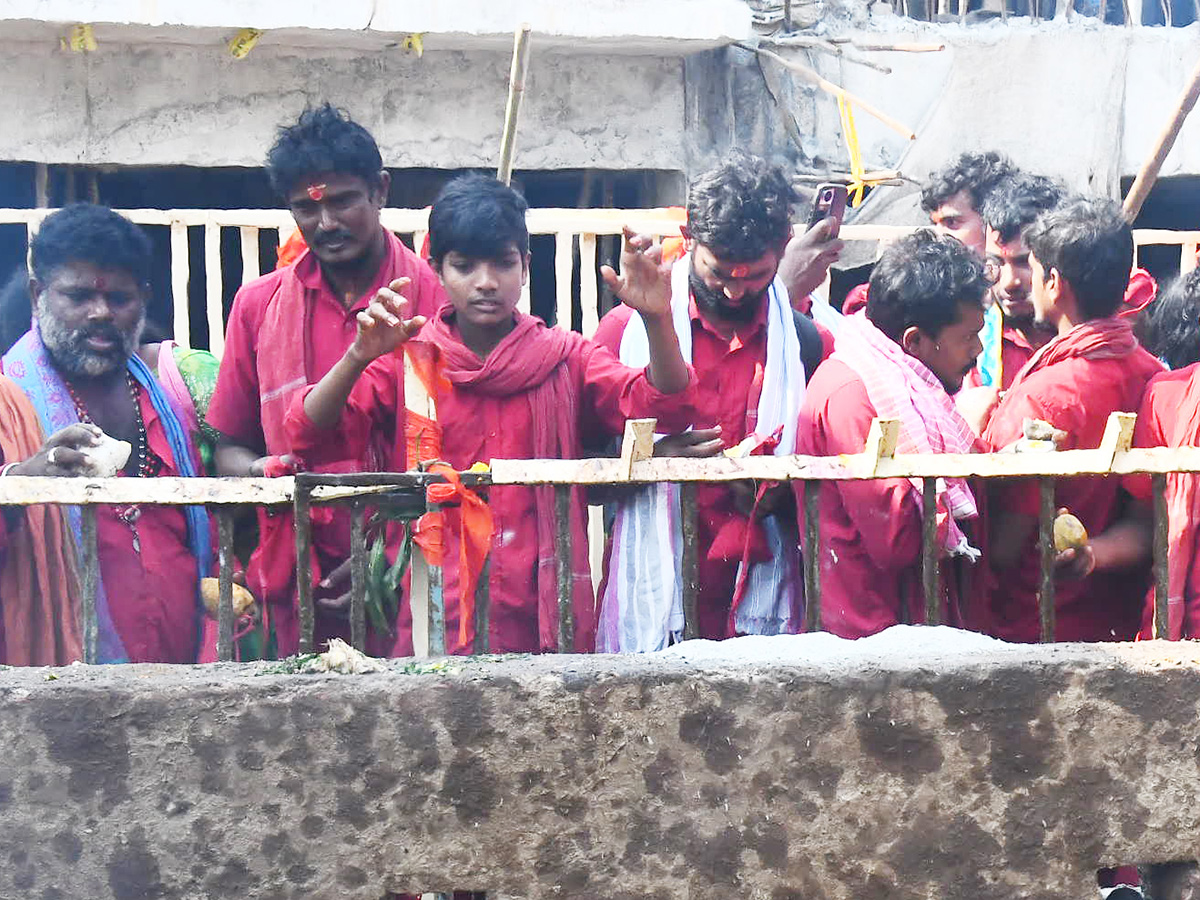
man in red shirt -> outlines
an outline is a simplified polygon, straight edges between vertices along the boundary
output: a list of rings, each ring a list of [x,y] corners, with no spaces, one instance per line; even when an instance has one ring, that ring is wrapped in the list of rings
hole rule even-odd
[[[113,474],[96,470],[94,458],[102,434],[127,443],[132,451],[117,474],[124,477],[193,476],[204,474],[180,405],[137,354],[145,321],[151,262],[150,244],[139,228],[108,208],[79,203],[49,216],[31,243],[34,326],[4,355],[5,474],[65,476]],[[203,611],[198,592],[199,577],[209,574],[212,561],[208,517],[202,508],[132,504],[96,506],[100,582],[97,596],[98,658],[100,662],[196,662]],[[6,557],[0,581],[4,634],[3,663],[62,665],[81,658],[82,649],[77,617],[80,599],[76,562],[81,551],[81,518],[78,508],[42,510],[27,508],[7,514]],[[23,447],[13,444],[15,425],[28,436]],[[49,437],[37,450],[39,432]]]
[[[207,419],[226,439],[216,455],[221,475],[256,476],[285,474],[295,467],[282,423],[293,394],[323,377],[355,339],[357,314],[365,309],[376,292],[399,278],[409,279],[410,315],[433,316],[444,297],[433,270],[379,223],[390,184],[377,145],[365,129],[328,105],[305,111],[296,124],[281,130],[265,164],[273,187],[286,202],[309,249],[292,264],[246,284],[236,295],[227,328],[225,351]],[[263,601],[280,656],[296,652],[298,643],[293,526],[288,513],[260,514],[260,541],[246,571],[249,588]],[[347,634],[349,514],[340,510],[314,509],[313,532],[318,641]],[[376,470],[370,449],[365,456],[349,456],[315,468],[315,472],[347,472]],[[369,649],[380,653],[386,644],[373,630],[368,637]]]
[[[672,316],[681,345],[698,378],[695,430],[659,440],[655,454],[703,457],[727,451],[791,453],[794,444],[795,424],[806,378],[823,358],[820,338],[812,321],[791,309],[787,290],[776,274],[792,232],[791,219],[795,195],[784,173],[761,159],[738,152],[691,184],[687,203],[686,254],[672,268]],[[699,568],[697,610],[699,636],[715,640],[739,633],[773,633],[799,630],[799,574],[794,499],[787,486],[772,486],[755,494],[754,485],[700,485],[696,488]],[[619,502],[601,606],[600,650],[652,650],[666,645],[682,631],[678,496],[668,485],[633,492]],[[594,338],[629,364],[644,364],[644,331],[632,308],[615,308],[601,322]],[[654,564],[632,565],[633,554]]]
[[[1061,449],[1089,449],[1098,447],[1111,412],[1138,410],[1147,383],[1163,366],[1138,344],[1128,320],[1118,316],[1132,268],[1134,250],[1132,234],[1117,205],[1103,200],[1075,199],[1061,204],[1025,231],[1032,272],[1031,297],[1035,320],[1055,329],[1057,336],[1034,355],[1012,384],[983,434],[987,445],[999,449],[1022,437],[1024,419],[1040,419],[1067,433]],[[990,484],[989,566],[996,575],[987,592],[980,628],[1007,640],[1034,641],[1039,637],[1038,585],[1040,580],[1040,551],[1037,543],[1038,485],[1032,480],[1009,480]],[[1136,634],[1147,572],[1143,566],[1119,573],[1073,578],[1070,565],[1056,585],[1057,639],[1068,641],[1129,640]],[[1119,481],[1101,477],[1058,478],[1055,491],[1055,506],[1069,508],[1092,534],[1101,534],[1116,519],[1119,509]]]
[[[985,268],[994,282],[992,297],[1002,313],[999,384],[1000,390],[1007,390],[1020,370],[1036,351],[1055,335],[1050,326],[1035,320],[1031,298],[1031,278],[1030,255],[1023,234],[1040,215],[1057,205],[1063,197],[1063,190],[1056,182],[1043,176],[1017,173],[1000,182],[984,199],[982,213],[985,224]],[[967,379],[968,388],[984,384],[978,366]]]
[[[924,229],[895,242],[884,253],[872,273],[867,309],[846,318],[833,356],[822,365],[808,386],[797,433],[797,453],[821,456],[861,453],[874,418],[900,419],[899,453],[961,453],[974,451],[976,440],[970,424],[961,417],[952,398],[981,351],[979,338],[988,283],[980,259],[956,239]],[[820,569],[822,628],[843,637],[860,638],[901,622],[923,620],[924,604],[921,574],[922,498],[920,481],[906,479],[824,482],[820,492]],[[969,487],[961,479],[938,480],[939,535],[943,555],[942,620],[957,624],[958,557],[977,558],[979,540],[971,533],[978,510]]]

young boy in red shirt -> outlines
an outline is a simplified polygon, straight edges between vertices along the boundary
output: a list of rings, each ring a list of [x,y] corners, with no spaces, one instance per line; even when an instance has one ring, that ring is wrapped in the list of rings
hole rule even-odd
[[[646,322],[651,362],[643,369],[624,367],[613,353],[574,332],[549,326],[516,308],[530,269],[524,198],[489,176],[467,175],[449,183],[432,206],[429,223],[430,257],[450,300],[431,320],[405,319],[404,279],[392,283],[358,317],[357,339],[326,376],[294,399],[286,422],[295,452],[311,465],[325,454],[363,446],[381,435],[391,439],[392,453],[383,463],[387,470],[405,470],[404,361],[397,348],[413,339],[409,352],[431,355],[434,375],[429,380],[440,430],[440,458],[459,470],[496,458],[568,458],[581,456],[584,438],[619,434],[627,418],[656,417],[664,430],[681,430],[691,425],[694,376],[682,357],[671,319],[669,271],[661,265],[657,249],[637,239],[626,242],[620,277],[607,273],[609,284]],[[557,592],[553,487],[495,486],[487,493],[493,524],[489,572],[490,601],[489,646],[495,653],[549,650],[557,648]],[[460,628],[458,535],[452,526],[447,532],[444,568],[448,651],[466,654],[473,644],[473,621]],[[592,649],[595,613],[585,540],[573,541],[575,649]],[[402,603],[395,653],[412,654],[410,609]],[[577,488],[571,508],[571,532],[583,536],[585,508]]]

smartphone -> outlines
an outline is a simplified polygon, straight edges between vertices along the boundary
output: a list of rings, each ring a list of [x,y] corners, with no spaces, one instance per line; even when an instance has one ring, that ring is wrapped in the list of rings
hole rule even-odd
[[[848,191],[844,184],[825,183],[818,186],[808,224],[809,230],[826,218],[832,217],[835,221],[830,234],[831,240],[837,237],[844,217]]]

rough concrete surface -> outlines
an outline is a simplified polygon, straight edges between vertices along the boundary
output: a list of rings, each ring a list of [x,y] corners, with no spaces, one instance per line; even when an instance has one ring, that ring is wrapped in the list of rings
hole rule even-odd
[[[0,774],[0,898],[371,898],[387,890],[486,889],[511,897],[789,900],[793,898],[1080,898],[1092,896],[1097,865],[1192,859],[1199,843],[1200,648],[1156,643],[1132,646],[979,649],[953,654],[928,649],[790,665],[648,657],[547,657],[453,662],[440,671],[340,677],[256,675],[253,666],[76,668],[0,672],[0,716],[8,763]]]

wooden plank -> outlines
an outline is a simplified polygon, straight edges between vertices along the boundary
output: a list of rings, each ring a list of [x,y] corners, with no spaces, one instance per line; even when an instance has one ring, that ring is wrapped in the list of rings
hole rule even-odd
[[[819,504],[821,482],[813,480],[804,482],[803,518],[804,528],[803,556],[805,599],[805,620],[804,631],[809,632],[818,631],[822,629],[821,610],[820,547],[820,527]]]
[[[875,472],[880,462],[894,457],[899,435],[900,422],[892,418],[888,420],[874,419],[869,430],[864,451],[860,457],[863,470],[869,474]]]
[[[1185,275],[1194,270],[1197,266],[1197,256],[1200,251],[1200,245],[1196,242],[1188,242],[1181,245],[1180,275]]]
[[[620,470],[628,479],[634,463],[652,458],[654,449],[654,434],[657,423],[656,419],[651,418],[626,420],[619,459],[620,463]]]
[[[473,649],[475,655],[490,653],[490,582],[491,552],[484,560],[475,592],[474,636]]]
[[[311,653],[314,649],[314,636],[315,622],[313,589],[311,517],[309,494],[303,486],[299,486],[296,491],[293,507],[295,542],[298,604],[300,626],[299,653]]]
[[[294,478],[204,478],[158,477],[150,479],[117,478],[93,479],[67,477],[12,475],[0,480],[0,505],[27,505],[41,503],[57,503],[75,505],[88,505],[100,503],[130,504],[151,503],[170,505],[252,504],[273,506],[292,503]]]
[[[570,519],[572,486],[560,485],[555,487],[555,508],[558,603],[558,653],[574,653],[573,580],[573,541]]]
[[[427,616],[428,652],[430,656],[443,656],[447,653],[445,602],[444,597],[444,573],[441,565],[430,562],[427,567],[427,585],[428,589]],[[427,507],[427,513],[437,513],[440,509],[439,505],[430,503]]]
[[[351,573],[351,592],[349,616],[352,646],[361,651],[366,651],[366,618],[367,572],[368,554],[365,523],[366,507],[362,501],[355,501],[351,506],[351,530],[350,551]]]
[[[426,658],[430,656],[429,612],[429,590],[430,568],[422,550],[414,544],[410,562],[410,579],[409,598],[412,626],[413,653],[415,657]]]
[[[219,588],[217,654],[219,661],[231,661],[235,659],[234,640],[235,617],[233,603],[233,572],[234,556],[233,545],[234,527],[232,510],[225,508],[219,508],[216,513],[218,529],[218,584]]]
[[[589,566],[594,592],[598,596],[604,568],[604,557],[606,538],[604,527],[604,507],[590,504],[587,508],[587,529]]]
[[[428,231],[424,229],[420,229],[412,232],[413,250],[418,256],[422,255],[425,242],[428,235]]]
[[[1112,412],[1109,417],[1098,449],[1102,459],[1106,459],[1110,467],[1117,454],[1126,452],[1130,449],[1136,420],[1136,414],[1119,412]]]
[[[171,276],[173,317],[173,338],[177,344],[185,348],[190,347],[190,316],[188,290],[190,274],[190,263],[187,226],[185,222],[173,220],[169,223],[170,227]]]
[[[1039,513],[1040,589],[1038,597],[1040,618],[1040,641],[1052,643],[1055,639],[1056,617],[1056,607],[1054,569],[1056,554],[1053,538],[1053,524],[1056,513],[1055,500],[1055,481],[1051,478],[1042,478],[1039,482],[1040,508]]]
[[[1158,245],[1181,245],[1187,243],[1200,243],[1200,231],[1194,230],[1146,229],[1134,229],[1133,234],[1135,245],[1140,246],[1149,244]]]
[[[89,664],[98,664],[98,620],[97,607],[100,584],[100,568],[98,554],[98,544],[97,515],[95,507],[84,507],[81,511],[81,534],[83,563],[82,584],[81,625],[81,634],[83,638],[83,662]]]
[[[206,309],[210,352],[219,357],[223,354],[224,336],[223,277],[220,248],[221,236],[221,226],[214,222],[207,222],[204,228],[205,266],[206,284]]]
[[[698,518],[695,483],[684,483],[679,485],[682,547],[681,577],[682,581],[682,602],[684,613],[684,639],[694,639],[700,636],[698,623],[697,602],[699,585],[698,564],[698,538],[697,534]]]
[[[570,232],[559,232],[555,238],[555,283],[556,305],[556,324],[565,330],[571,330],[572,326],[573,299],[572,280],[574,261],[574,235]]]
[[[1152,479],[1153,523],[1153,559],[1152,568],[1154,576],[1154,638],[1169,639],[1169,563],[1168,559],[1169,547],[1169,521],[1166,497],[1166,474],[1154,474]]]
[[[584,233],[579,236],[580,270],[580,294],[582,315],[581,333],[590,338],[595,334],[599,323],[599,290],[597,270],[597,238],[595,234]]]
[[[925,625],[941,625],[939,548],[937,540],[937,508],[936,504],[937,490],[937,478],[925,478],[923,482],[922,499],[922,579],[925,603]]]
[[[259,277],[261,272],[259,245],[260,228],[253,226],[239,226],[241,248],[242,270],[241,284],[243,285]]]

